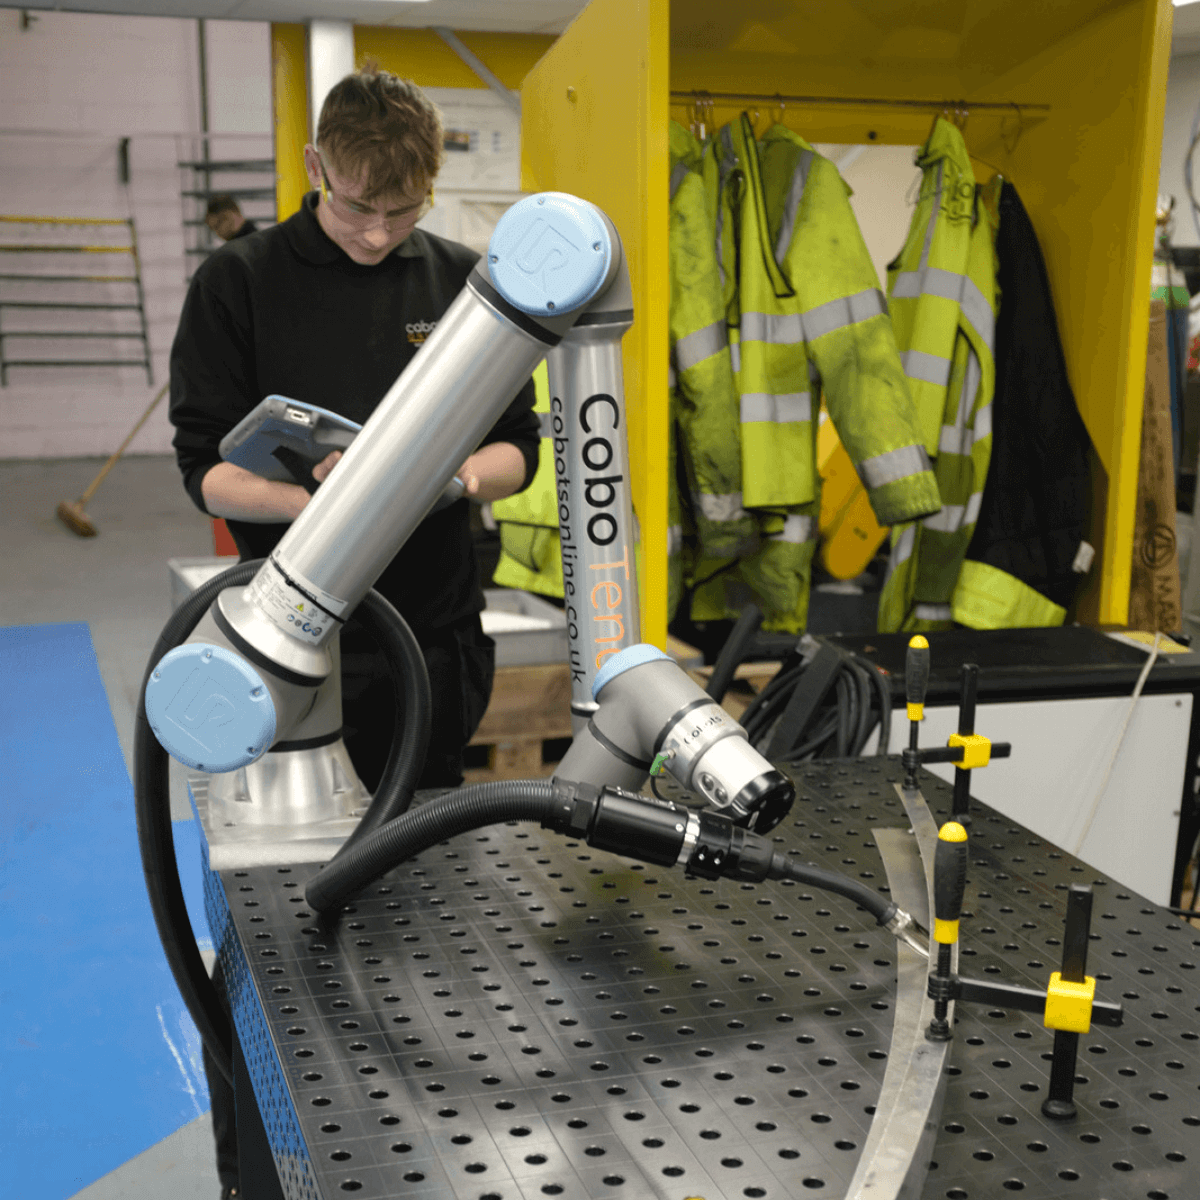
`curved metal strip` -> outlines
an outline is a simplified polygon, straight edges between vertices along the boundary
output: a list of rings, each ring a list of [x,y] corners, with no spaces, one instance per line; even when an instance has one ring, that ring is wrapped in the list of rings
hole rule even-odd
[[[868,1139],[847,1193],[847,1200],[918,1200],[922,1192],[944,1100],[946,1070],[952,1042],[930,1042],[924,1036],[933,1014],[933,1001],[926,996],[929,964],[937,959],[934,946],[928,961],[903,942],[897,941],[897,986],[892,1041],[888,1064]],[[921,793],[896,786],[912,825],[911,830],[879,829],[873,831],[883,859],[893,900],[927,927],[932,927],[930,917],[932,894],[932,869],[938,829]],[[957,946],[953,966],[957,969]]]

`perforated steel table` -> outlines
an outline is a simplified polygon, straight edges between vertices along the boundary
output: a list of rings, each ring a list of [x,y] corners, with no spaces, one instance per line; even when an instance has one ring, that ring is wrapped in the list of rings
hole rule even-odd
[[[843,1197],[867,1137],[891,1047],[897,959],[893,940],[847,900],[787,884],[711,883],[612,857],[528,825],[487,828],[422,853],[374,885],[330,926],[316,920],[302,900],[311,864],[207,873],[209,918],[228,978],[235,1021],[285,1195],[490,1199]],[[1077,882],[1096,889],[1088,972],[1097,977],[1097,997],[1125,1004],[1124,1027],[1093,1030],[1080,1041],[1074,1121],[1057,1125],[1042,1117],[1053,1035],[1026,1013],[959,1005],[945,1099],[923,1196],[954,1200],[990,1200],[1018,1193],[1026,1200],[1194,1200],[1200,1193],[1200,932],[981,806],[975,807],[960,968],[965,974],[1043,987],[1059,960],[1066,889]],[[896,760],[860,760],[798,767],[796,806],[772,837],[805,859],[885,884],[874,829],[906,826]],[[939,823],[949,812],[950,789],[926,773],[921,785]]]

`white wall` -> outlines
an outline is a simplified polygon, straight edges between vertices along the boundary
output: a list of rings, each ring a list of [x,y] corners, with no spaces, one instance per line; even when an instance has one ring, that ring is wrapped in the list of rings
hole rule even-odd
[[[193,152],[191,137],[200,130],[200,92],[195,20],[40,12],[24,32],[16,9],[0,9],[0,213],[54,216],[134,217],[137,228],[155,382],[152,388],[141,368],[12,368],[0,395],[0,457],[106,456],[120,444],[166,378],[167,361],[189,270],[184,238],[179,159]],[[231,133],[221,152],[252,146],[254,157],[271,155],[269,30],[265,23],[207,22],[211,130]],[[118,256],[2,254],[1,272],[125,273],[129,261]],[[8,343],[7,357],[102,358],[141,346],[137,342],[44,339]],[[131,329],[133,314],[109,312],[77,314],[80,324],[64,325],[63,315],[7,309],[0,316],[4,329]],[[48,299],[125,301],[130,289],[120,284],[82,285],[0,283],[5,298]],[[137,437],[129,452],[169,452],[171,433],[164,404]],[[0,224],[0,242],[57,240],[80,232],[59,227]],[[118,182],[117,149],[121,137],[131,138],[131,184],[126,188]],[[120,236],[100,227],[96,238]]]
[[[851,205],[857,219],[882,288],[887,289],[886,267],[904,245],[912,218],[921,173],[914,163],[915,146],[871,145],[856,146],[819,144],[814,148],[838,165],[841,175],[853,191]]]
[[[1188,54],[1171,57],[1167,93],[1162,157],[1160,171],[1159,193],[1164,197],[1175,196],[1176,202],[1172,241],[1177,245],[1194,246],[1200,244],[1183,175],[1183,163],[1188,149],[1193,121],[1200,103],[1200,54]],[[1200,198],[1200,148],[1198,148],[1194,169],[1196,193]]]

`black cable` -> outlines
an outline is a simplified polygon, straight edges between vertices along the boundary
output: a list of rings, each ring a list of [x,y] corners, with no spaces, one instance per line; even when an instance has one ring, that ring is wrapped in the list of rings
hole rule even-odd
[[[145,711],[145,694],[150,675],[166,652],[187,639],[218,594],[227,587],[244,585],[254,577],[263,560],[236,565],[200,587],[185,600],[166,623],[151,654],[140,692],[135,728],[134,753],[135,812],[142,865],[151,909],[168,964],[185,1004],[216,1067],[232,1086],[232,1030],[229,1019],[205,968],[191,928],[177,867],[170,813],[169,758],[151,730]]]
[[[805,728],[799,730],[792,745],[774,755],[781,762],[796,763],[810,758],[860,756],[876,726],[879,730],[878,755],[886,755],[890,736],[892,698],[887,680],[873,662],[860,655],[847,653],[824,703],[813,713]],[[794,690],[803,685],[806,663],[784,667],[751,702],[740,720],[751,743],[762,752],[773,737],[780,717],[787,709]]]
[[[763,620],[763,612],[756,604],[749,603],[742,608],[738,619],[722,647],[705,690],[708,695],[718,703],[723,699],[738,667],[743,660]]]
[[[856,757],[861,755],[866,745],[871,729],[874,725],[872,709],[873,694],[870,679],[860,663],[852,657],[850,661],[855,685],[858,691],[859,717],[851,747],[851,756]]]
[[[236,565],[205,583],[190,594],[168,619],[150,655],[139,696],[134,745],[135,811],[142,864],[151,908],[167,961],[185,1004],[217,1069],[232,1084],[232,1031],[225,1008],[211,982],[196,944],[178,873],[170,814],[169,757],[151,730],[145,708],[145,694],[150,675],[167,652],[187,640],[223,589],[248,584],[265,560],[254,560]],[[412,786],[423,765],[425,744],[417,745],[416,738],[428,739],[429,682],[423,657],[409,627],[389,603],[373,592],[359,605],[369,628],[386,648],[402,643],[401,657],[406,667],[402,695],[397,695],[397,723],[383,776],[364,821],[380,822],[409,802]],[[404,713],[426,713],[425,723],[405,721]],[[389,655],[394,687],[401,682]]]
[[[387,822],[407,811],[425,762],[431,729],[432,698],[427,666],[418,641],[404,618],[381,594],[372,590],[364,596],[355,614],[367,616],[367,623],[383,634],[379,640],[385,645],[391,644],[399,649],[398,656],[384,655],[396,701],[396,713],[390,749],[379,784],[368,810],[335,856],[335,861],[366,836]]]
[[[855,707],[853,695],[848,683],[846,671],[844,669],[836,681],[836,698],[838,719],[835,730],[836,758],[846,758],[849,748],[849,733],[855,718]]]
[[[876,754],[880,756],[887,756],[890,737],[892,699],[890,689],[884,675],[874,663],[860,655],[852,656],[863,668],[878,693],[880,704],[879,739]]]
[[[329,862],[308,883],[305,894],[307,903],[319,912],[328,911],[392,868],[423,849],[461,833],[486,825],[515,820],[541,821],[548,816],[562,788],[545,779],[489,782],[460,789],[403,814],[363,839],[338,860]]]
[[[884,895],[852,877],[807,863],[802,863],[777,853],[772,857],[772,877],[790,878],[796,882],[829,891],[842,896],[863,907],[881,924],[891,919],[898,907]]]

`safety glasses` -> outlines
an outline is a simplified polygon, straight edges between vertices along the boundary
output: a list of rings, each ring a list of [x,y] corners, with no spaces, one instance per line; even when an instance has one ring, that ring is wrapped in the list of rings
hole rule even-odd
[[[365,202],[345,196],[331,187],[323,158],[318,150],[317,154],[320,165],[322,181],[321,189],[322,197],[339,219],[349,226],[358,229],[369,229],[380,223],[389,231],[397,232],[411,228],[430,212],[434,205],[434,193],[432,187],[421,202],[382,213]]]

